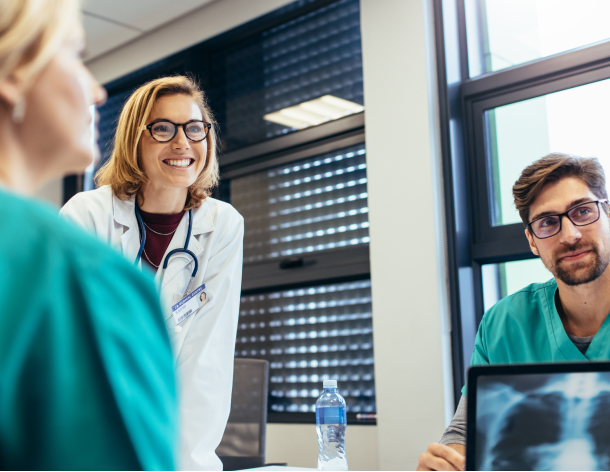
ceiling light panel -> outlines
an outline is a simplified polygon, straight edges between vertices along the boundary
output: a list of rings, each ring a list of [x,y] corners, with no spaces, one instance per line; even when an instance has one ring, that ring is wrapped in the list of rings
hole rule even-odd
[[[346,116],[364,111],[364,107],[359,104],[330,95],[326,95],[316,99],[304,102],[297,105],[264,115],[264,120],[298,129],[302,129],[338,119]]]

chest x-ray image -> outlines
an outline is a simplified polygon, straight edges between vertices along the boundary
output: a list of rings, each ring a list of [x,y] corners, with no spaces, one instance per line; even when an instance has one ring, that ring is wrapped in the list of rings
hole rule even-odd
[[[533,374],[480,377],[477,386],[476,413],[476,470],[610,470],[610,372],[585,372],[579,373]]]

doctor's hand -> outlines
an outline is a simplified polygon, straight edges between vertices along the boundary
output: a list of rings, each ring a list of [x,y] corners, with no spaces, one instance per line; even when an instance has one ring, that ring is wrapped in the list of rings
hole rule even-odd
[[[420,456],[417,471],[465,471],[465,446],[458,444],[443,445],[435,443],[431,443],[428,447],[427,451]]]

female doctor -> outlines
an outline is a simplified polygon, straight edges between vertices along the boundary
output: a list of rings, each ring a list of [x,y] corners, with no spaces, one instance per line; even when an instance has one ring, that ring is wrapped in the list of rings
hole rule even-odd
[[[138,267],[147,266],[156,271],[156,281],[160,289],[166,327],[172,345],[180,396],[180,432],[178,466],[184,470],[222,470],[222,464],[214,452],[223,435],[230,411],[235,340],[240,299],[243,243],[243,218],[232,206],[209,197],[211,190],[219,182],[214,123],[202,92],[190,78],[180,76],[155,79],[137,89],[126,102],[119,119],[112,156],[96,176],[100,189],[77,194],[61,209],[61,214],[112,245]]]

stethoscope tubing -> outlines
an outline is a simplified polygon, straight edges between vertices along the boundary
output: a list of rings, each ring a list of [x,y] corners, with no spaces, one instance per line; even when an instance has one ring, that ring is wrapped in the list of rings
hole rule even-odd
[[[147,233],[137,202],[137,197],[135,203],[135,213],[138,225],[141,238],[140,239],[140,246],[134,264],[136,267],[140,261],[145,245]]]
[[[190,256],[194,262],[194,266],[189,284],[185,293],[188,294],[192,283],[198,271],[198,260],[195,254],[187,248],[192,234],[193,214],[192,209],[188,209],[188,229],[184,247],[174,249],[167,254],[163,262],[162,269],[161,282],[163,279],[164,273],[169,263],[171,257],[179,253],[184,253]],[[146,229],[137,202],[137,197],[135,203],[135,213],[140,233],[140,246],[134,264],[137,266],[140,261],[145,246],[146,238]]]

